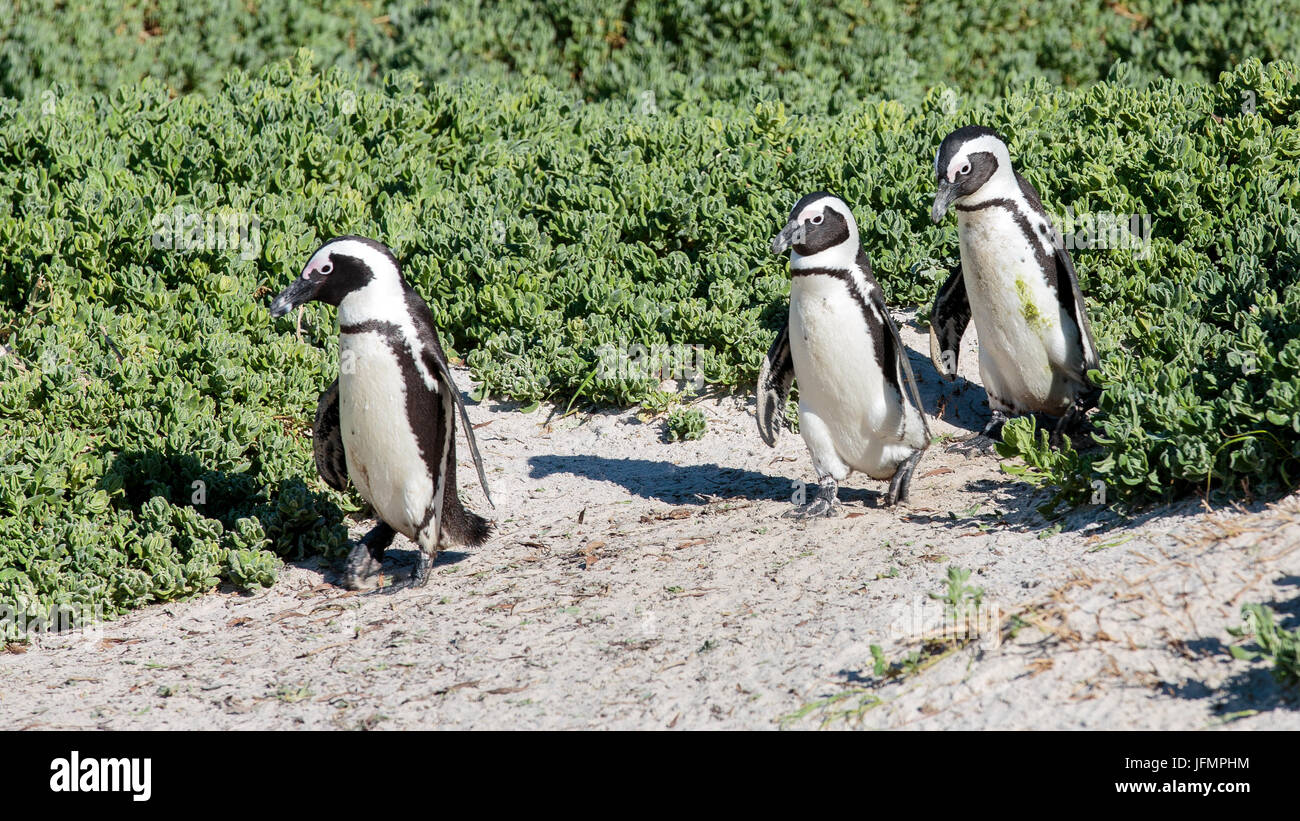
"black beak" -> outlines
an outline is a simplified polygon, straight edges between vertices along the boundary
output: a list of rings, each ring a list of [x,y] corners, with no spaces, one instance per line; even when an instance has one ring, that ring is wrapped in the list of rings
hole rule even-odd
[[[801,244],[804,240],[806,229],[802,222],[791,221],[771,241],[771,251],[775,254],[781,254],[792,246]]]
[[[310,301],[314,298],[319,283],[299,277],[276,297],[271,304],[270,313],[273,318],[282,316],[297,307]]]
[[[931,219],[936,224],[942,221],[952,203],[958,196],[958,189],[956,184],[940,179],[931,212]]]

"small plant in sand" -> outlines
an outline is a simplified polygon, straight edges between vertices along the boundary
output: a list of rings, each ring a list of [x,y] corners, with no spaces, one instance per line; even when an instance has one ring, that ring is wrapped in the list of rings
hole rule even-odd
[[[930,598],[942,602],[946,619],[957,625],[966,624],[973,624],[976,620],[982,604],[985,589],[971,586],[968,582],[972,571],[949,564],[947,571],[946,588],[938,593],[930,593]]]
[[[669,442],[701,439],[706,431],[707,424],[703,411],[696,409],[678,408],[670,413],[666,421],[666,434]]]
[[[1230,646],[1230,651],[1234,658],[1249,661],[1265,659],[1273,662],[1272,674],[1278,682],[1285,685],[1300,686],[1300,630],[1288,631],[1275,622],[1272,611],[1257,603],[1248,603],[1242,606],[1243,627],[1227,628],[1230,634],[1239,638],[1253,637],[1259,649],[1253,650],[1238,646]]]

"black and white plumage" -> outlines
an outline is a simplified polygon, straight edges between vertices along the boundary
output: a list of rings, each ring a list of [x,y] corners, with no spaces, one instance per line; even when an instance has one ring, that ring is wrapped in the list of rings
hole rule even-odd
[[[972,318],[978,331],[980,372],[993,415],[984,433],[996,436],[1009,414],[1042,413],[1059,418],[1058,433],[1079,419],[1097,394],[1086,373],[1099,367],[1097,351],[1072,260],[1033,187],[1014,170],[1006,143],[991,129],[971,125],[952,132],[942,142],[935,159],[937,191],[930,217],[940,223],[950,206],[957,210],[961,266],[942,286],[935,301],[931,325],[931,356],[940,373],[950,379],[955,376],[961,339]]]
[[[455,426],[458,411],[488,504],[492,504],[472,427],[451,374],[427,304],[402,278],[399,264],[386,246],[363,237],[347,236],[329,240],[311,258],[300,277],[276,297],[270,308],[273,317],[313,300],[337,306],[340,325],[340,377],[319,397],[312,442],[318,471],[327,484],[342,491],[351,480],[380,521],[350,553],[344,583],[355,590],[381,571],[384,552],[399,531],[421,548],[412,582],[424,585],[442,544],[481,545],[490,533],[489,521],[463,508],[456,486]]]
[[[842,200],[822,191],[802,197],[792,210],[788,224],[771,242],[774,254],[790,250],[791,295],[788,319],[763,362],[758,380],[757,419],[761,437],[770,446],[784,421],[785,404],[793,381],[798,379],[800,432],[810,452],[820,487],[816,498],[788,514],[799,517],[836,514],[838,485],[853,469],[891,483],[886,500],[891,505],[907,497],[912,473],[931,438],[906,352],[860,244],[857,226],[851,211]]]

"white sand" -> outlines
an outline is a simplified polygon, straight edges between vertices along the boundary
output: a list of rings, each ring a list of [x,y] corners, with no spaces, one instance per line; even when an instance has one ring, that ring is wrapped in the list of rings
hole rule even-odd
[[[884,484],[853,475],[842,489],[845,518],[802,523],[784,519],[793,480],[813,481],[802,439],[788,433],[770,450],[758,438],[751,401],[702,401],[710,429],[700,442],[664,444],[661,421],[642,422],[634,412],[561,417],[547,406],[528,415],[490,403],[470,408],[498,507],[498,532],[481,550],[443,554],[428,587],[387,596],[348,593],[314,563],[286,567],[276,587],[253,596],[220,591],[192,601],[150,607],[86,633],[43,636],[22,653],[0,653],[0,728],[753,728],[843,726],[941,728],[1300,728],[1299,699],[1275,685],[1264,664],[1232,660],[1225,649],[1243,601],[1269,602],[1295,622],[1300,581],[1300,495],[1245,511],[1205,512],[1194,499],[1126,521],[1097,506],[1072,511],[1056,535],[1034,510],[1046,497],[1000,471],[997,457],[968,457],[939,443],[917,469],[910,504],[896,511],[879,506]],[[927,595],[942,590],[949,563],[973,570],[971,584],[984,587],[985,635],[958,646],[932,644],[920,671],[883,681],[873,676],[870,644],[897,662],[942,626],[943,609]],[[928,363],[926,337],[903,326],[929,411],[947,405],[935,434],[965,435],[988,415],[979,386],[941,383]],[[461,462],[461,490],[472,510],[485,510],[470,463]],[[398,537],[388,563],[400,572],[411,563],[410,543]],[[968,338],[961,372],[977,381],[973,338]]]

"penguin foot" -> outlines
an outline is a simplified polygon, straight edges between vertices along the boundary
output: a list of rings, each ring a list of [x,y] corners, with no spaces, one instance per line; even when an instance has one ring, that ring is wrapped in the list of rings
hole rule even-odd
[[[982,456],[990,456],[995,454],[996,444],[1001,440],[1003,427],[1009,418],[1006,414],[995,409],[989,421],[980,433],[967,436],[958,440],[948,449],[952,452],[962,453],[969,458],[977,455]]]
[[[989,421],[984,428],[980,435],[992,440],[1000,441],[1002,438],[1002,430],[1009,418],[1006,414],[997,410],[993,410]]]
[[[819,487],[816,497],[806,504],[798,506],[784,514],[783,518],[804,519],[819,517],[831,518],[842,514],[843,508],[837,497],[838,489],[837,483],[832,477],[827,477],[819,482]]]
[[[891,480],[890,488],[886,497],[886,506],[892,507],[901,501],[906,502],[910,493],[910,481],[917,465],[924,451],[917,451],[899,466]]]
[[[364,543],[359,542],[354,547],[348,557],[343,579],[343,586],[350,590],[362,590],[373,586],[382,571],[382,562],[374,559]]]
[[[1066,429],[1062,424],[1058,423],[1052,430],[1049,436],[1049,446],[1054,449],[1061,450],[1064,444],[1064,438],[1068,435]],[[1065,421],[1063,416],[1062,421]]]
[[[410,582],[413,586],[422,587],[426,585],[431,577],[433,567],[436,557],[436,553],[432,556],[421,550],[418,555],[415,569],[414,569],[410,578]]]
[[[375,586],[382,571],[384,554],[395,535],[395,531],[389,526],[381,521],[354,546],[348,557],[343,578],[344,587],[351,590],[362,590]]]
[[[1059,449],[1063,446],[1063,437],[1067,435],[1076,436],[1086,433],[1090,427],[1084,408],[1080,402],[1076,401],[1056,423],[1049,437],[1049,444],[1053,447]]]
[[[821,498],[816,498],[811,502],[793,509],[784,514],[783,517],[801,520],[805,519],[822,517],[827,518],[833,518],[842,514],[843,508],[837,499],[829,501]]]
[[[375,592],[387,595],[414,588],[420,588],[425,586],[431,577],[434,560],[421,549],[417,555],[416,565],[409,576],[405,579],[380,589]]]
[[[990,437],[983,433],[979,433],[961,438],[948,448],[949,452],[960,453],[970,458],[977,456],[990,456],[995,454],[995,450],[998,440]]]

